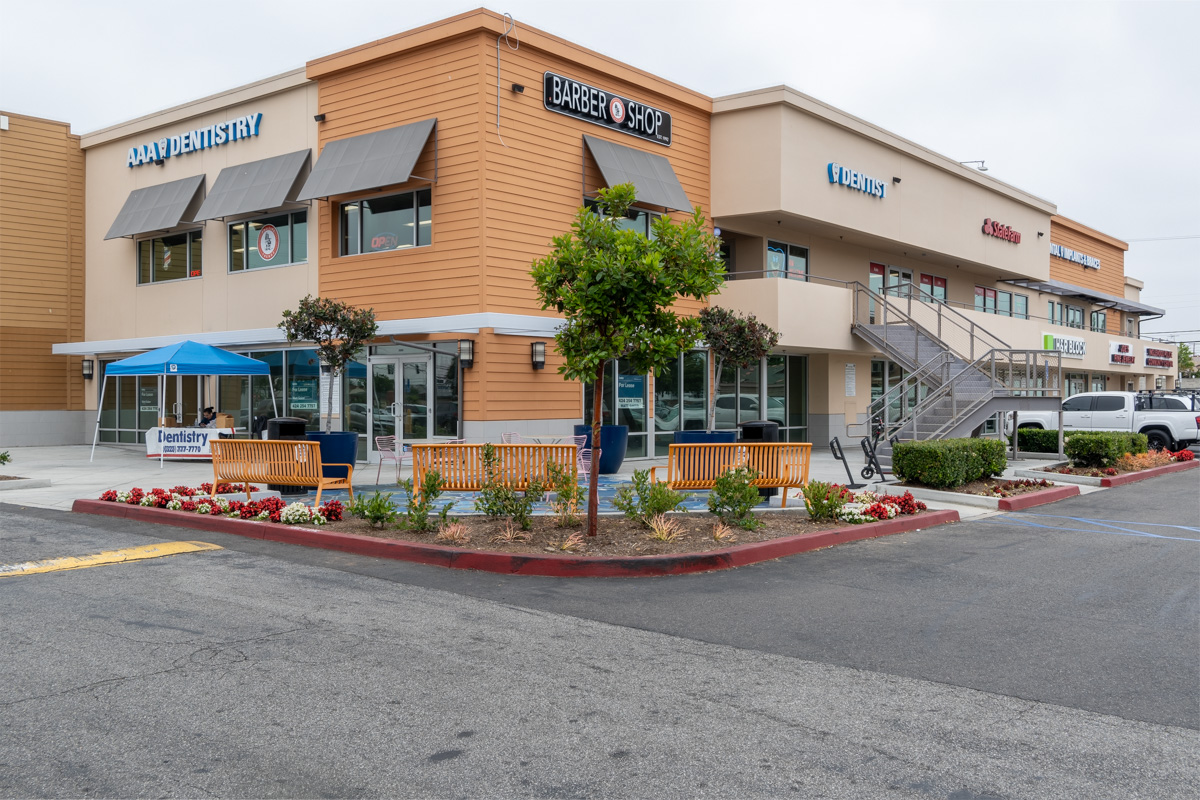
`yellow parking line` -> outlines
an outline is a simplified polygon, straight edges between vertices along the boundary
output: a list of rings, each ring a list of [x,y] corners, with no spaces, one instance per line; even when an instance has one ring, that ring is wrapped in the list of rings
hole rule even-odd
[[[218,550],[223,548],[213,544],[196,541],[177,541],[126,548],[82,556],[72,556],[21,563],[0,565],[0,578],[49,572],[79,569],[200,551]]]

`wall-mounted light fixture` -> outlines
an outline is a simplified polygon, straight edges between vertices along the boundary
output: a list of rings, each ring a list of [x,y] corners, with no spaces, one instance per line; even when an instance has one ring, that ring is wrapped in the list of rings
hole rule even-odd
[[[465,340],[458,340],[458,355],[461,366],[465,369],[470,369],[473,365],[473,340]]]
[[[1040,238],[1044,236],[1044,232],[1038,231],[1037,236]]]
[[[325,121],[326,117],[324,113],[314,115],[313,119],[317,122],[321,122]]]
[[[163,166],[166,160],[162,159],[158,159],[153,162],[155,166]]]
[[[534,370],[540,370],[545,368],[546,358],[546,342],[537,341],[531,344],[531,350],[532,366]]]
[[[969,161],[959,162],[960,164],[965,165],[975,164],[979,165],[977,168],[979,171],[984,172],[988,171],[988,168],[983,160],[976,160],[974,161]]]
[[[713,231],[713,235],[716,237],[720,238],[722,234],[722,231],[720,227],[714,227]]]
[[[517,83],[512,83],[511,86],[511,90],[515,93],[523,93],[525,89],[524,85]]]
[[[900,184],[901,182],[901,178],[899,177],[895,177],[895,175],[892,179],[893,184]]]
[[[91,380],[94,376],[94,361],[91,359],[83,359],[81,365],[82,377],[86,380]]]

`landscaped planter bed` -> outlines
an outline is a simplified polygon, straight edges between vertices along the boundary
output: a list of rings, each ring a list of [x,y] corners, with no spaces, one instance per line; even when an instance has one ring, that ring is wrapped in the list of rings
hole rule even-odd
[[[1042,477],[1048,473],[1054,475],[1056,480],[1106,487],[1112,487],[1147,479],[1155,476],[1193,469],[1200,467],[1200,461],[1195,460],[1191,451],[1182,450],[1169,456],[1171,460],[1167,463],[1163,463],[1138,467],[1137,461],[1156,458],[1154,454],[1143,454],[1128,461],[1120,460],[1115,465],[1107,467],[1083,467],[1058,464],[1035,470],[1026,470],[1018,471],[1017,475]],[[1161,455],[1157,460],[1164,460]]]
[[[947,503],[956,503],[1003,511],[1011,511],[1054,502],[1079,494],[1078,485],[1056,486],[1040,477],[1029,481],[995,479],[991,478],[972,482],[963,486],[945,490],[938,490],[918,485],[900,484],[916,497]]]

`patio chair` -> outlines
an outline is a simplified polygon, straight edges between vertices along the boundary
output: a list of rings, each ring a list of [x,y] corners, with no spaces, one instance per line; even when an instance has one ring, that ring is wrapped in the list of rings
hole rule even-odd
[[[524,442],[523,438],[519,433],[513,432],[503,432],[501,438],[503,444],[523,444]]]
[[[400,469],[403,461],[407,458],[411,459],[411,453],[397,452],[397,438],[393,436],[375,436],[376,449],[379,456],[379,466],[377,470],[377,485],[381,473],[382,465],[385,461],[396,463],[396,480],[399,481]]]
[[[588,437],[584,435],[575,436],[564,437],[573,443],[577,447],[578,461],[577,471],[581,474],[586,474],[587,467],[584,465],[582,453],[584,452],[585,447]]]
[[[580,476],[586,477],[590,475],[590,471],[592,458],[592,449],[588,448],[583,448],[579,450],[578,469]],[[597,462],[601,456],[602,451],[598,449],[595,450]]]

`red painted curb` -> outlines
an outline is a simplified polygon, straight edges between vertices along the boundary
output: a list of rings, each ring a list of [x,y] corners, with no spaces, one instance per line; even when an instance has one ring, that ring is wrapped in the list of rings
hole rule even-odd
[[[1137,472],[1102,478],[1101,487],[1113,487],[1135,482],[1166,474],[1194,469],[1200,467],[1200,461],[1194,460],[1174,463]]]
[[[1009,498],[1000,498],[998,502],[998,511],[1015,511],[1030,507],[1051,503],[1080,494],[1078,485],[1061,485],[1055,487],[1041,490],[1037,492],[1024,494]]]
[[[292,544],[459,569],[468,569],[498,573],[558,577],[630,577],[674,575],[733,568],[855,541],[922,529],[959,521],[957,510],[926,511],[918,516],[904,516],[885,521],[734,546],[719,551],[625,558],[559,555],[511,554],[473,551],[308,528],[163,510],[105,501],[80,499],[75,501],[71,510],[77,513],[89,513]]]

